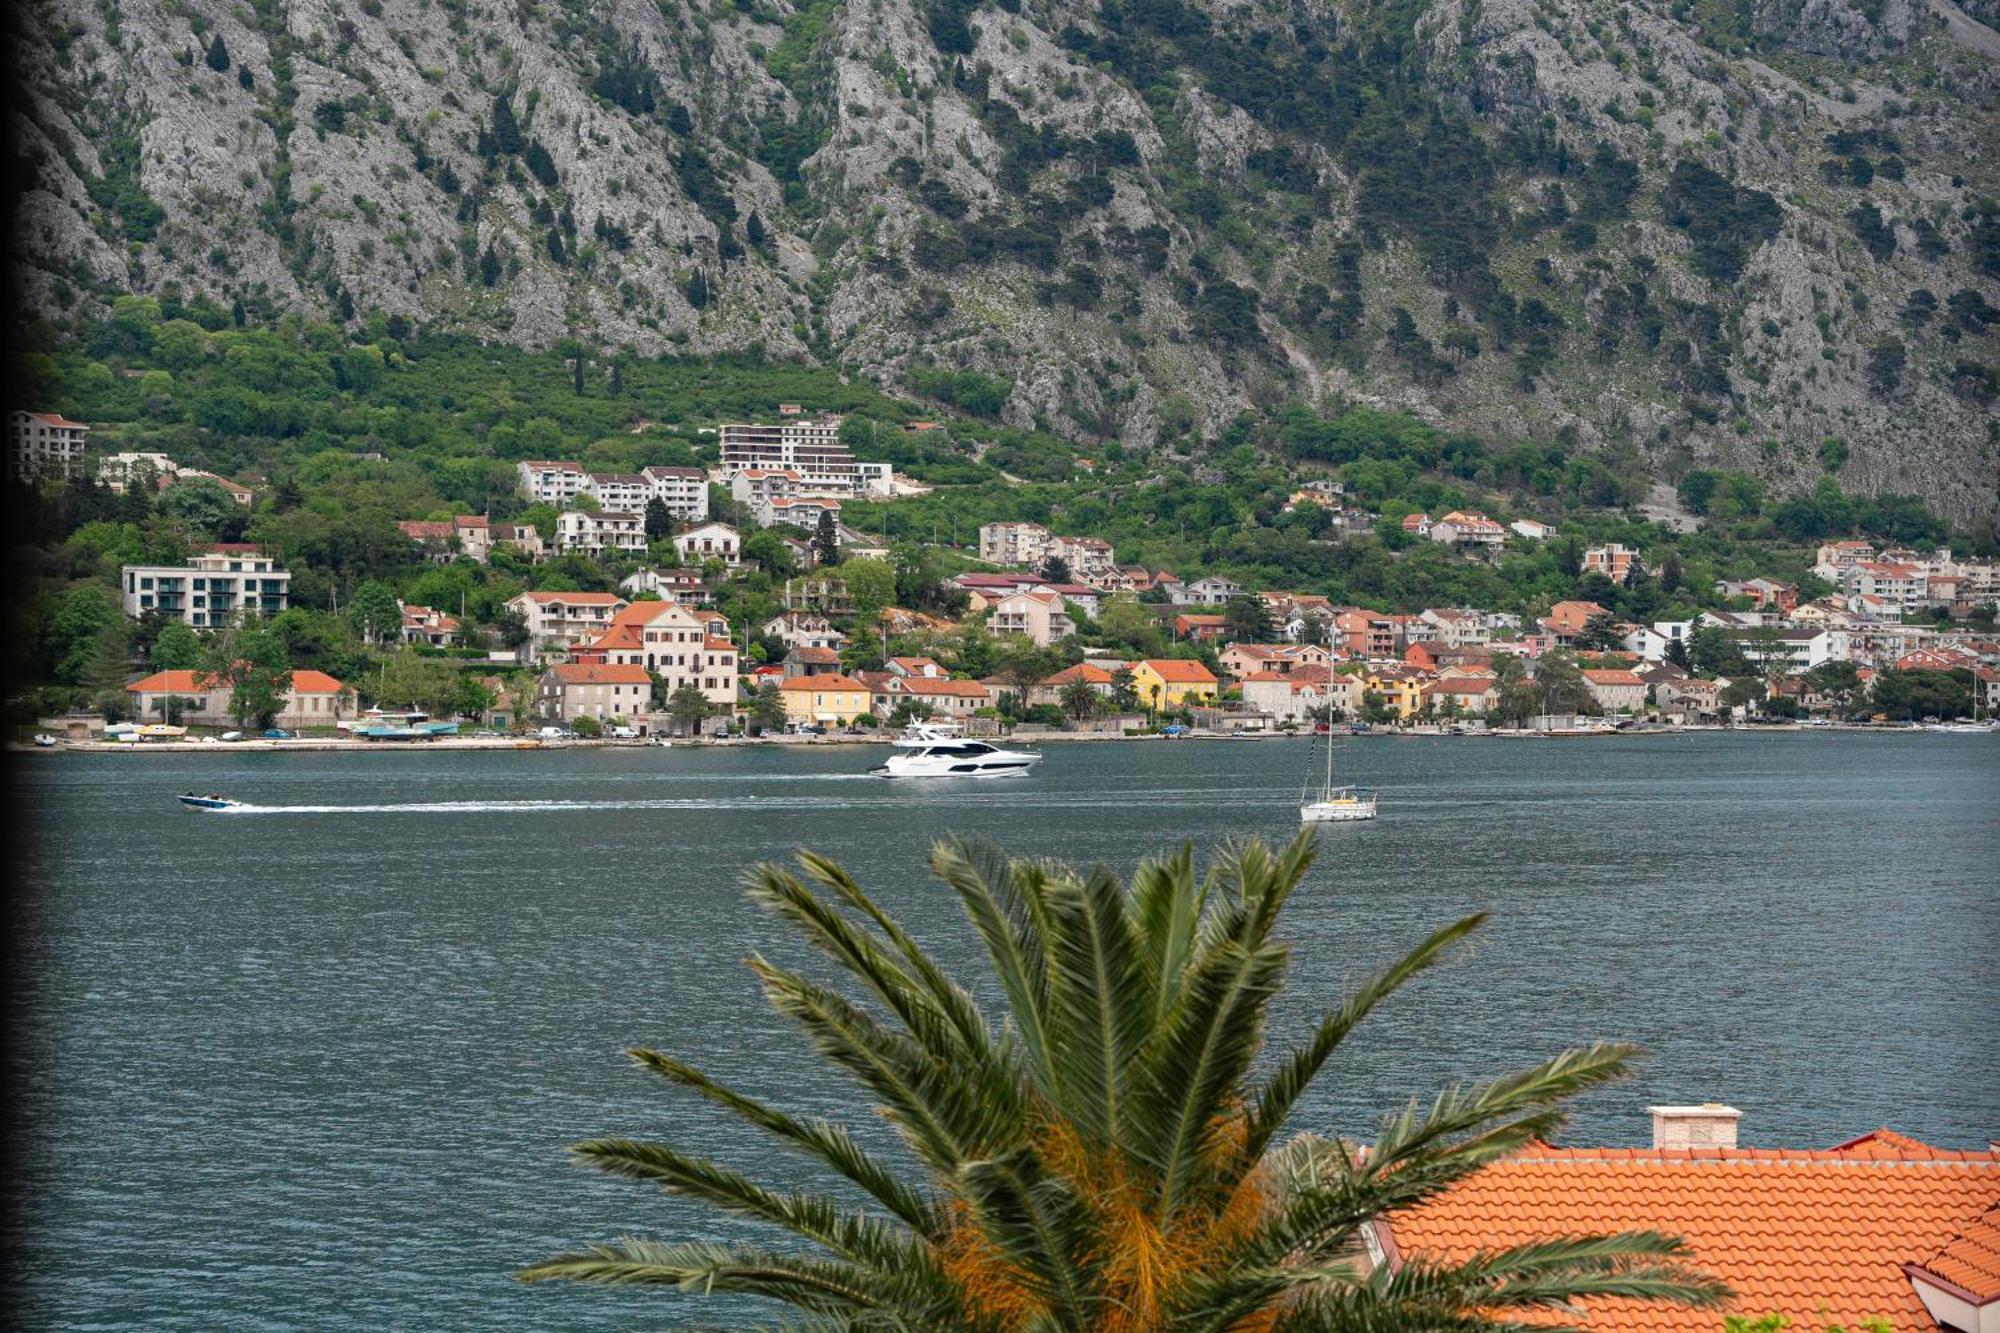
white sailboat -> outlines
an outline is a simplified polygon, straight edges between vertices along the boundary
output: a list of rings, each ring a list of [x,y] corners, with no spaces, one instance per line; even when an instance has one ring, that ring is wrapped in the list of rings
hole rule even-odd
[[[1359,821],[1375,819],[1377,798],[1373,790],[1347,786],[1335,786],[1333,776],[1333,737],[1330,728],[1326,737],[1326,756],[1323,780],[1317,797],[1310,799],[1310,770],[1307,779],[1308,786],[1301,794],[1300,816],[1302,823]]]

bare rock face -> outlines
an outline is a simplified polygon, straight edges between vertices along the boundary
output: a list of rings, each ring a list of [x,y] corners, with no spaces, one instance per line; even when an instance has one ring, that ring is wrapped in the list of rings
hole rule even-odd
[[[135,292],[242,308],[245,319],[304,312],[361,326],[377,315],[531,345],[836,361],[885,385],[937,384],[927,370],[971,371],[1009,386],[998,420],[1078,438],[1185,449],[1218,435],[1244,408],[1340,401],[1394,407],[1498,443],[1545,438],[1631,460],[1668,479],[1698,464],[1752,470],[1782,493],[1822,481],[1822,440],[1844,441],[1843,487],[1914,492],[1959,520],[2000,513],[1999,185],[1991,158],[2000,47],[1990,0],[1775,0],[1712,15],[1673,1],[1437,0],[1415,9],[1314,0],[1278,12],[1241,0],[1058,3],[1054,0],[542,0],[302,0],[252,7],[207,0],[137,8],[55,0],[23,15],[13,139],[35,172],[14,233],[16,273],[34,314],[61,323]]]

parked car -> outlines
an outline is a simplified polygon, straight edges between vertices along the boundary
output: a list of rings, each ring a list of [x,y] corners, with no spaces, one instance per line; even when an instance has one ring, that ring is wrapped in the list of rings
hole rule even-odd
[[[571,739],[575,738],[575,733],[564,727],[551,725],[541,727],[537,733],[538,738],[549,740],[556,740]]]
[[[639,738],[639,733],[636,728],[629,726],[615,726],[608,729],[606,735],[613,739],[630,740]]]
[[[293,738],[293,733],[279,728],[269,728],[262,733],[264,738],[271,739],[288,739]]]

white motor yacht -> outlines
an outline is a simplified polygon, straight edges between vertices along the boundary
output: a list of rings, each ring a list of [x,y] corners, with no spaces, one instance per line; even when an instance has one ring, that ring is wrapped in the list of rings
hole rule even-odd
[[[990,777],[1026,774],[1041,757],[1037,752],[1003,749],[983,741],[948,735],[940,728],[918,725],[892,741],[898,750],[885,763],[869,771],[885,778],[957,777]]]

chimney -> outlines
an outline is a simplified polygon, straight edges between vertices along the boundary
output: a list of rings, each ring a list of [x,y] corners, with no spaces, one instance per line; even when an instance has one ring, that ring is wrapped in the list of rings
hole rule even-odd
[[[1712,1102],[1693,1106],[1649,1106],[1653,1127],[1653,1147],[1661,1149],[1716,1148],[1736,1148],[1738,1122],[1742,1113],[1734,1108]]]

